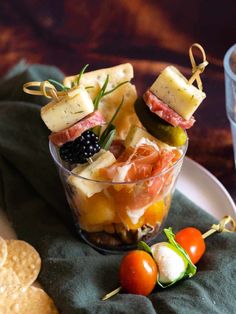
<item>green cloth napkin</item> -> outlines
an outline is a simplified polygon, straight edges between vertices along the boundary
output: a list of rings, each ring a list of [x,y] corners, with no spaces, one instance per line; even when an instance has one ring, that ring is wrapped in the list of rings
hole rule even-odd
[[[130,313],[182,313],[236,313],[236,234],[217,234],[207,239],[207,251],[199,263],[197,274],[191,279],[183,281],[167,289],[156,288],[149,297],[127,294],[120,294],[107,301],[99,300],[103,295],[119,286],[118,277],[118,272],[121,256],[117,255],[104,256],[88,246],[76,235],[71,216],[56,169],[49,154],[48,145],[48,130],[41,120],[40,115],[40,106],[46,102],[42,97],[25,95],[22,91],[22,84],[26,81],[52,79],[62,80],[63,74],[58,69],[49,66],[35,65],[29,66],[22,61],[8,73],[0,82],[0,204],[5,210],[14,227],[19,238],[28,241],[38,250],[42,258],[42,270],[39,277],[40,282],[54,300],[60,312],[65,314],[86,313]],[[216,220],[178,192],[176,191],[166,226],[172,226],[175,231],[186,226],[196,226],[204,233]]]

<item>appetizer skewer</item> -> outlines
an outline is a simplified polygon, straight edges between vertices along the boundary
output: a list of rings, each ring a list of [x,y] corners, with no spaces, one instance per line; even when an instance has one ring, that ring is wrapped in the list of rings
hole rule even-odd
[[[128,293],[138,294],[146,296],[150,294],[156,285],[156,284],[163,288],[168,287],[185,278],[190,278],[195,274],[197,269],[195,265],[203,255],[205,251],[205,239],[216,232],[220,233],[227,232],[236,232],[236,222],[231,216],[225,216],[217,225],[213,224],[209,230],[203,234],[196,228],[190,227],[182,229],[174,235],[171,228],[164,230],[169,242],[156,243],[150,247],[144,242],[140,242],[140,251],[136,250],[130,252],[126,255],[123,258],[120,265],[120,280],[121,286],[104,296],[101,300],[106,300],[123,290]],[[231,225],[230,230],[226,227],[229,223]]]

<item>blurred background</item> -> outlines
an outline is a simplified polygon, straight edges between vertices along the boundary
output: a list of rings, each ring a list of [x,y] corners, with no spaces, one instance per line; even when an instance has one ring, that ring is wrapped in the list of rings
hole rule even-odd
[[[217,176],[229,190],[236,200],[236,180],[233,159],[232,142],[229,125],[225,112],[223,60],[224,54],[229,47],[236,42],[236,25],[235,21],[236,5],[236,0],[215,1],[211,0],[206,1],[200,0],[189,1],[179,0],[107,0],[99,1],[59,0],[55,1],[31,0],[9,0],[0,2],[0,76],[4,74],[9,68],[22,59],[29,63],[38,63],[55,65],[61,69],[65,74],[70,75],[78,73],[84,64],[90,63],[90,70],[130,61],[134,65],[135,76],[134,81],[140,94],[150,85],[160,71],[168,64],[175,64],[187,77],[191,76],[191,67],[188,55],[189,46],[195,42],[199,42],[205,49],[210,64],[206,69],[203,75],[203,83],[207,97],[195,115],[197,122],[189,132],[190,142],[188,156],[200,163]]]

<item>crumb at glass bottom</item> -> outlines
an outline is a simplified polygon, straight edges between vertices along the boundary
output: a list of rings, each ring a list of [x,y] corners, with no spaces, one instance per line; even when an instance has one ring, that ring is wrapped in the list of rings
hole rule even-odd
[[[135,181],[123,182],[117,182],[89,179],[76,174],[71,170],[67,164],[61,161],[57,148],[50,143],[50,150],[58,169],[60,177],[64,187],[67,199],[73,214],[76,227],[78,232],[84,240],[91,246],[99,251],[106,253],[113,253],[136,248],[139,241],[143,240],[150,244],[154,241],[162,229],[169,210],[177,178],[181,168],[186,147],[182,149],[179,159],[170,167],[154,176]]]

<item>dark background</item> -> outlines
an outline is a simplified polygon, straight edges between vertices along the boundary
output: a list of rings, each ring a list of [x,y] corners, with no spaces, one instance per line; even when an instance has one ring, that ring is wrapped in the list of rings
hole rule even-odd
[[[65,1],[12,0],[0,2],[0,75],[4,74],[9,68],[23,58],[30,63],[39,63],[56,65],[68,75],[77,74],[84,64],[90,63],[90,70],[113,65],[129,61],[134,65],[135,77],[134,81],[140,94],[155,78],[161,69],[170,64],[176,65],[185,75],[190,76],[191,70],[188,54],[188,48],[194,42],[198,42],[204,46],[210,64],[203,75],[203,83],[207,97],[195,115],[197,122],[189,132],[190,144],[187,155],[201,164],[214,174],[226,187],[236,201],[236,177],[233,159],[232,142],[229,125],[225,112],[224,77],[222,62],[224,54],[229,47],[236,42],[236,1],[203,1],[163,0],[159,1],[143,0],[128,0],[82,1],[71,0]]]

